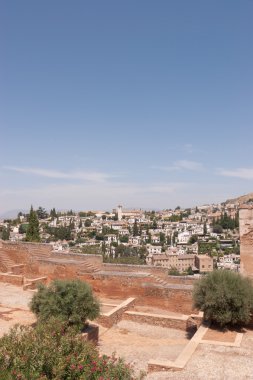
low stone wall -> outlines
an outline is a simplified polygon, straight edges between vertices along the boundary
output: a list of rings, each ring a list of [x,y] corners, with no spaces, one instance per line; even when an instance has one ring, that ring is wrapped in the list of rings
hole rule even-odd
[[[24,282],[24,277],[22,275],[18,275],[6,273],[0,273],[0,282],[8,283],[13,285],[22,286]]]
[[[177,329],[185,331],[187,330],[187,323],[188,317],[186,316],[178,317],[168,316],[157,314],[145,313],[133,311],[126,311],[123,315],[123,319],[129,320],[140,323],[145,323],[150,325]]]
[[[52,258],[57,258],[71,260],[81,261],[86,262],[98,267],[102,267],[103,263],[102,261],[103,261],[102,255],[90,254],[85,254],[71,253],[57,252],[53,252]]]
[[[123,315],[128,308],[134,304],[135,298],[128,298],[128,299],[117,306],[110,311],[106,313],[102,313],[100,317],[97,319],[98,323],[105,327],[109,328],[120,321],[121,320]]]
[[[38,284],[41,283],[46,284],[47,282],[47,277],[39,277],[41,278],[29,279],[25,279],[24,281],[25,283],[23,287],[24,290],[31,289],[36,289]]]
[[[116,271],[124,272],[139,273],[145,273],[148,275],[152,274],[157,276],[171,284],[186,284],[193,285],[197,278],[191,276],[169,276],[168,273],[168,268],[161,267],[157,266],[139,265],[124,264],[120,264],[104,263],[103,266],[103,271],[113,272]]]
[[[24,274],[25,266],[24,264],[16,264],[18,265],[11,266],[11,272],[16,275]]]

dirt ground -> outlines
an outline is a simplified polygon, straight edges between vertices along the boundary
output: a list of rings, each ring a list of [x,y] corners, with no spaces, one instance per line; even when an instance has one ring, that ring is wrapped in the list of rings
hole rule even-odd
[[[147,372],[147,364],[150,359],[171,360],[175,360],[176,358],[188,342],[187,336],[186,332],[179,330],[166,328],[145,324],[141,324],[127,320],[123,320],[110,329],[106,329],[100,326],[100,332],[99,349],[102,354],[111,355],[114,351],[116,355],[122,357],[138,371],[142,370]]]
[[[237,331],[233,331],[225,329],[220,329],[218,330],[214,328],[209,328],[205,335],[204,334],[203,340],[208,340],[224,342],[234,342],[236,338],[237,334]]]
[[[242,344],[240,348],[232,347],[217,346],[205,344],[200,344],[185,368],[181,371],[175,372],[158,372],[148,375],[145,380],[165,380],[169,379],[180,380],[201,380],[205,379],[212,380],[253,380],[253,331],[247,331],[243,338]]]
[[[137,306],[133,306],[130,310],[144,313],[156,314],[169,316],[174,317],[181,317],[184,315],[180,313],[177,313],[162,309],[157,307],[147,306],[135,305]]]
[[[9,328],[16,324],[22,324],[27,325],[31,324],[35,322],[35,318],[33,314],[29,310],[28,304],[33,294],[32,292],[28,291],[23,291],[22,288],[8,284],[0,283],[0,336],[7,332],[8,332]]]

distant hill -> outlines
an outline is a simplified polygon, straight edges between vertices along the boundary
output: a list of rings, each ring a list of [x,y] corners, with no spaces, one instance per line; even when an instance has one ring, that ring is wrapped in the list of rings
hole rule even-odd
[[[230,199],[225,202],[226,204],[229,203],[237,203],[242,204],[246,203],[251,199],[253,199],[253,192],[250,193],[242,196],[239,196],[239,197],[232,199]]]
[[[29,211],[25,210],[16,209],[14,210],[6,211],[6,212],[0,215],[0,219],[9,219],[16,218],[19,212],[25,213],[29,213]]]

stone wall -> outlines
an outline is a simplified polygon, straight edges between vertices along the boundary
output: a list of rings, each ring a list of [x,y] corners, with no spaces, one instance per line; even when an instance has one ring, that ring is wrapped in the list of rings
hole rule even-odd
[[[163,286],[154,284],[153,279],[144,275],[142,276],[137,274],[125,273],[125,275],[121,274],[116,275],[116,273],[111,272],[106,275],[97,273],[87,280],[92,286],[95,292],[96,292],[101,296],[106,296],[118,298],[125,297],[123,298],[136,297],[136,305],[152,305],[164,309],[186,314],[191,314],[193,310],[192,307],[192,286],[188,285],[184,285],[172,284],[165,287]]]
[[[185,314],[191,314],[192,310],[192,284],[194,280],[183,277],[167,276],[167,268],[129,265],[103,264],[101,255],[89,255],[58,253],[52,252],[50,244],[22,243],[24,242],[17,243],[3,242],[0,248],[0,252],[5,253],[11,259],[14,264],[24,264],[24,276],[27,278],[47,277],[48,282],[54,279],[69,279],[78,278],[88,282],[98,296],[121,298],[125,298],[134,297],[139,299],[136,302],[140,305],[153,305],[153,306]],[[159,283],[159,279],[164,279],[164,283]],[[90,272],[85,270],[86,265]]]
[[[140,323],[144,323],[149,324],[155,326],[178,329],[185,331],[187,330],[187,321],[188,317],[186,316],[178,317],[174,317],[162,315],[132,311],[126,311],[123,315],[123,319],[129,320]]]
[[[11,272],[16,275],[20,275],[24,274],[25,269],[25,265],[23,264],[16,264],[18,265],[11,266]]]
[[[65,260],[63,259],[69,260],[73,260],[81,262],[86,262],[98,267],[98,268],[102,268],[103,262],[103,260],[102,255],[92,254],[86,254],[68,253],[58,252],[54,252],[53,255],[54,258],[59,258]]]
[[[253,205],[245,205],[241,207],[239,212],[240,234],[240,251],[241,261],[240,268],[242,274],[253,278]]]
[[[37,260],[42,257],[47,259],[52,253],[52,246],[49,244],[34,243],[22,242],[18,242],[2,241],[0,249],[1,254],[4,255],[15,264],[25,264],[29,266],[34,260]]]
[[[168,276],[168,268],[161,267],[157,266],[139,265],[123,264],[114,264],[104,263],[103,266],[103,270],[111,272],[112,271],[128,272],[135,273],[144,273],[156,275],[161,278],[168,281],[169,283],[182,284],[192,284],[195,282],[196,278],[187,276]]]
[[[121,320],[123,315],[128,308],[134,304],[135,300],[134,298],[129,298],[123,302],[119,305],[115,307],[110,311],[106,313],[102,313],[98,319],[97,318],[98,323],[105,327],[109,328],[120,321]]]
[[[24,282],[24,277],[21,275],[17,275],[5,273],[0,273],[0,282],[8,283],[13,285],[22,286]]]

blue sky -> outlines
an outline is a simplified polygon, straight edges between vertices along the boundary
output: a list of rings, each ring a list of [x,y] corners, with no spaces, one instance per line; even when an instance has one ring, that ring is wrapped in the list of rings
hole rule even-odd
[[[0,89],[0,214],[11,209],[28,209],[31,203],[35,206],[81,209],[110,209],[120,203],[126,207],[165,208],[223,201],[228,198],[253,191],[253,163],[252,152],[253,130],[253,47],[252,0],[173,0],[115,0],[35,1],[1,0],[0,5]]]

